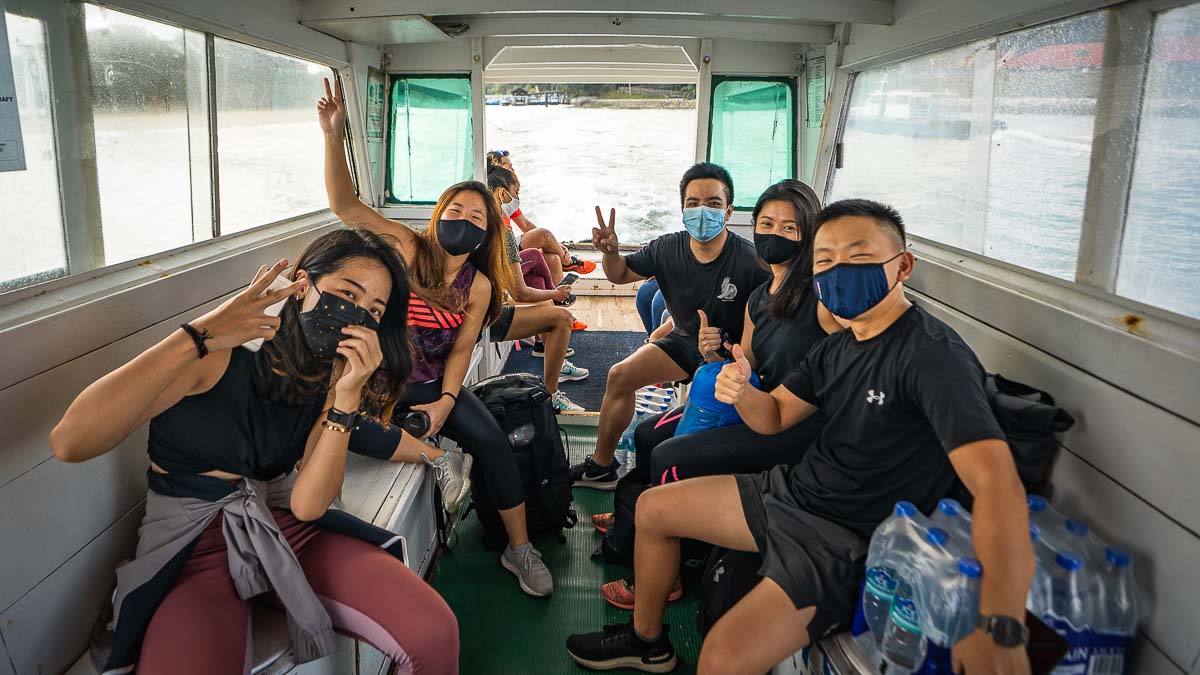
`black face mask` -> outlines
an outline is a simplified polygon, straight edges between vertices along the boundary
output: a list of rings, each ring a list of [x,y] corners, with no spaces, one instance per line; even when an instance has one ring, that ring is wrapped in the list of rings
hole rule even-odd
[[[792,259],[800,250],[802,246],[801,242],[773,234],[766,234],[754,233],[754,241],[757,255],[768,264],[782,264]]]
[[[315,357],[322,360],[330,360],[335,356],[338,343],[349,337],[341,331],[343,327],[354,325],[362,326],[378,331],[379,322],[366,310],[356,305],[350,300],[322,291],[314,308],[299,315],[299,321],[306,344]]]
[[[449,255],[455,256],[473,253],[483,244],[487,233],[470,221],[462,219],[439,220],[437,227],[437,234],[438,242]]]

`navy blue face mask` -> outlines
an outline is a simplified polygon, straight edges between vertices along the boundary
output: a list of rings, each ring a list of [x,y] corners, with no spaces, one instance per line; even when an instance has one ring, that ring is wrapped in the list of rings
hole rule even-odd
[[[903,254],[902,252],[882,262],[864,263],[842,263],[814,275],[813,286],[818,298],[832,314],[840,318],[849,320],[857,317],[866,312],[883,300],[890,292],[894,286],[889,286],[884,265]]]

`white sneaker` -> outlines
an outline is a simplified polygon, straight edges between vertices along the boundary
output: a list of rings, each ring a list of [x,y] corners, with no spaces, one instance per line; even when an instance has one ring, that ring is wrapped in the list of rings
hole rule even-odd
[[[585,379],[590,375],[590,371],[576,366],[568,360],[564,360],[560,372],[559,381],[576,381]]]
[[[583,412],[585,409],[581,406],[571,401],[561,390],[552,394],[551,402],[555,409],[556,413],[571,412]]]

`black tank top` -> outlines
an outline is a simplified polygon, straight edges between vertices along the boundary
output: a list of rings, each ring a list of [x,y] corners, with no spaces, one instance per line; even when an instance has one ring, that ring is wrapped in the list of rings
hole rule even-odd
[[[786,377],[804,358],[812,346],[827,336],[817,317],[817,298],[811,287],[806,287],[798,312],[790,316],[778,317],[768,315],[767,306],[772,295],[769,291],[769,280],[754,289],[748,299],[748,310],[750,319],[754,325],[751,347],[758,364],[757,371],[762,382],[762,391],[770,391],[780,384]]]
[[[258,397],[251,379],[252,358],[268,358],[263,351],[255,353],[239,347],[232,350],[228,366],[219,381],[208,392],[186,397],[150,421],[148,451],[150,459],[167,472],[193,474],[216,470],[266,480],[287,472],[302,458],[307,438],[323,407],[325,396],[317,396],[310,403],[295,408],[281,402],[269,402]]]

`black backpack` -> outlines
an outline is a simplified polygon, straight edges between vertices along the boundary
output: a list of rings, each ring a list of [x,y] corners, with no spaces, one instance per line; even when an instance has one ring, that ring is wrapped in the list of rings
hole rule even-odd
[[[1053,397],[1049,394],[1026,384],[1007,379],[998,374],[988,374],[985,387],[994,416],[1010,447],[1019,476],[1028,494],[1046,495],[1050,473],[1058,448],[1057,434],[1065,432],[1073,426],[1074,418],[1064,410],[1056,406]],[[957,478],[949,494],[970,510],[973,500],[972,495]]]
[[[565,540],[562,529],[573,527],[578,519],[571,506],[572,500],[569,466],[564,444],[565,438],[558,425],[550,394],[540,377],[527,373],[511,373],[488,378],[468,388],[480,398],[506,434],[530,423],[534,428],[531,442],[512,449],[524,484],[527,527],[531,537],[553,532]],[[508,539],[497,509],[487,488],[481,465],[476,463],[472,471],[472,509],[476,512],[484,531],[484,546],[497,551],[507,545]]]

